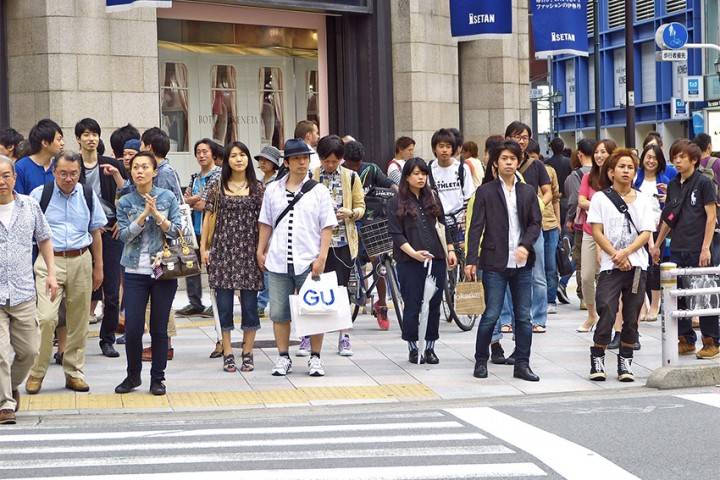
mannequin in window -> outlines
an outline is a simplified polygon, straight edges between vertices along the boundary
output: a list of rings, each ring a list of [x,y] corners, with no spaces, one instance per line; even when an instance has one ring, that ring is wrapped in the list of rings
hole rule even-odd
[[[317,95],[312,84],[308,86],[307,93],[307,102],[306,113],[307,119],[313,121],[318,122],[318,116]]]
[[[270,141],[273,137],[276,122],[275,115],[275,111],[272,100],[272,94],[263,95],[263,101],[261,111],[261,120],[262,124],[261,129],[261,134],[263,138],[263,141]]]

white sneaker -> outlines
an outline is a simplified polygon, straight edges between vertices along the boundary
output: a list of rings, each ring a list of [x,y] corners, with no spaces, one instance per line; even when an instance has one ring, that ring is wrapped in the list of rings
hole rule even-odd
[[[310,341],[309,337],[301,337],[301,341],[296,352],[296,356],[301,357],[306,357],[310,356]]]
[[[548,314],[556,314],[557,312],[557,308],[556,304],[548,304],[547,311]]]
[[[292,362],[290,358],[284,356],[280,356],[276,361],[274,368],[272,370],[272,376],[284,376],[292,372]]]
[[[97,324],[99,321],[98,317],[93,313],[91,313],[89,317],[89,324],[92,325]]]
[[[311,356],[308,362],[308,372],[310,376],[316,376],[314,377],[324,376],[325,372],[323,366],[322,361],[319,357],[315,356]]]
[[[351,348],[350,339],[348,335],[342,335],[339,340],[338,347],[338,355],[348,357],[353,355],[353,352]]]

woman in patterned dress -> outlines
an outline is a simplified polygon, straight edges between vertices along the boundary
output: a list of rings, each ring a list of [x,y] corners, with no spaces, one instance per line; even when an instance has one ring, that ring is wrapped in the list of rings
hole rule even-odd
[[[240,290],[243,339],[241,371],[246,372],[254,370],[253,349],[256,332],[260,327],[257,305],[257,293],[264,289],[263,276],[255,256],[258,240],[258,229],[257,220],[263,200],[264,186],[257,180],[249,149],[242,142],[233,142],[226,147],[221,172],[221,181],[213,183],[208,190],[205,211],[214,212],[216,200],[218,204],[215,231],[210,249],[206,249],[209,228],[207,215],[203,224],[201,240],[201,262],[208,267],[209,285],[216,295],[218,312],[222,333],[222,343],[224,363],[223,368],[227,373],[237,371],[231,343],[231,333],[234,329],[233,313],[234,291]]]

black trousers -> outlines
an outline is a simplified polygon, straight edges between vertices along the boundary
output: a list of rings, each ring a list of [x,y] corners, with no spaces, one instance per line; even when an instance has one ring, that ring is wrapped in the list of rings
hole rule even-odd
[[[638,318],[643,303],[647,273],[645,270],[640,271],[637,289],[633,294],[633,286],[636,269],[634,268],[628,271],[624,272],[617,269],[602,271],[599,276],[596,291],[596,307],[599,317],[593,340],[597,345],[608,345],[611,341],[613,327],[619,307],[619,301],[621,297],[623,304],[622,313],[623,323],[622,321],[621,342],[628,344],[634,344],[638,339]]]

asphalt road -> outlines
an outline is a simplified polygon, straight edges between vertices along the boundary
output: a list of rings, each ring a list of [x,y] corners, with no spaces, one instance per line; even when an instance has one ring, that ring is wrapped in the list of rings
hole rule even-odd
[[[720,416],[720,394],[717,389],[663,392],[635,389],[618,392],[447,402],[328,406],[324,407],[189,412],[168,414],[142,413],[115,415],[37,415],[34,425],[0,426],[0,478],[134,478],[193,480],[209,478],[350,479],[559,478],[594,480],[717,478],[718,447],[717,426]]]

